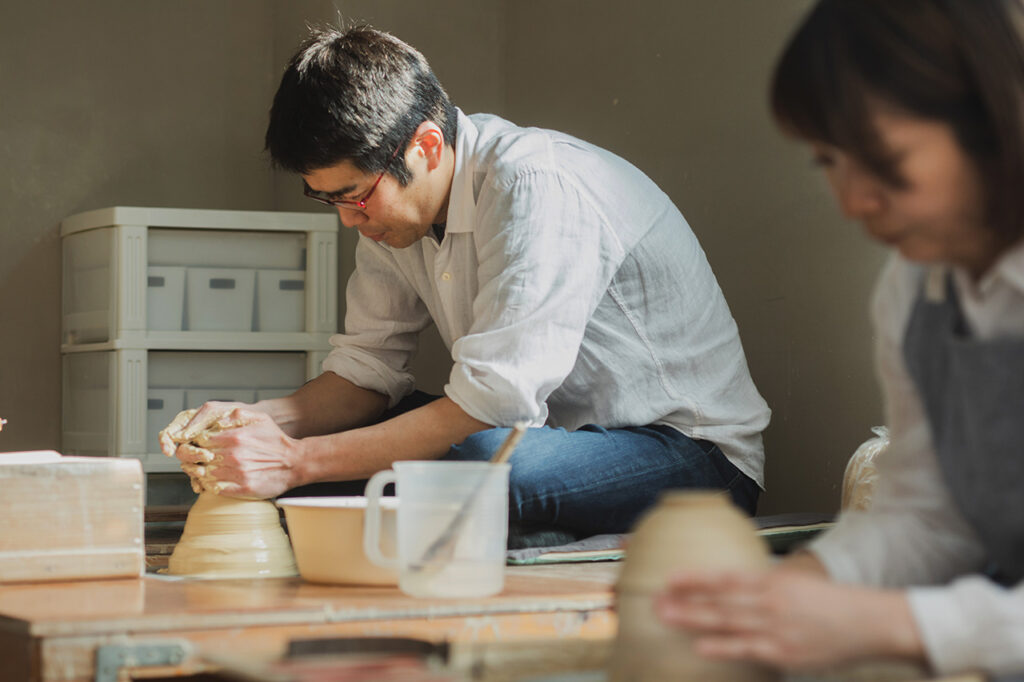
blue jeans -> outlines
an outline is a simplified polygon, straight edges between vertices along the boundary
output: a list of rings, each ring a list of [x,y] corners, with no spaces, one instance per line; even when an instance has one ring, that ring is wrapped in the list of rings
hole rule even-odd
[[[547,427],[529,429],[510,459],[510,522],[540,529],[562,529],[577,537],[606,533],[628,533],[640,515],[655,503],[659,494],[666,489],[715,489],[727,491],[737,506],[753,516],[760,490],[755,482],[733,466],[714,443],[692,439],[670,427],[657,425],[614,429],[587,424],[576,431]],[[443,460],[490,460],[511,429],[493,428],[469,436],[462,444],[453,445]],[[287,492],[284,496],[311,495],[361,495],[366,481],[309,484]],[[416,391],[382,416],[387,419],[432,401],[437,397]]]
[[[579,536],[628,532],[642,513],[654,504],[661,491],[668,489],[717,489],[727,491],[738,506],[749,514],[754,513],[759,492],[757,484],[731,464],[717,446],[707,441],[696,441],[670,427],[657,425],[616,429],[587,424],[576,431],[547,427],[529,429],[510,459],[510,521],[539,526],[551,526],[567,530]],[[443,459],[458,460],[488,460],[511,430],[507,428],[494,428],[471,435],[462,444],[453,446]]]

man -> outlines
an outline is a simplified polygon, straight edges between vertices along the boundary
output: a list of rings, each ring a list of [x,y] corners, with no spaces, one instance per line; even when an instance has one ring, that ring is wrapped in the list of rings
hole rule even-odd
[[[520,128],[492,115],[466,116],[453,106],[421,54],[391,35],[358,26],[346,31],[316,30],[291,60],[274,100],[265,143],[276,165],[302,175],[306,196],[336,207],[343,225],[359,230],[355,272],[348,284],[345,333],[334,336],[323,374],[289,397],[245,406],[206,404],[183,432],[191,434],[219,419],[242,425],[210,437],[206,451],[182,445],[176,453],[197,484],[233,495],[272,497],[310,482],[361,480],[401,459],[488,459],[519,419],[532,425],[511,459],[510,519],[527,527],[559,528],[574,536],[627,531],[663,488],[726,488],[738,504],[752,514],[763,478],[762,432],[771,414],[749,376],[735,323],[697,240],[672,202],[644,174],[613,154],[557,132]],[[408,366],[419,332],[433,321],[455,362],[443,396],[415,407],[404,401],[415,389]]]

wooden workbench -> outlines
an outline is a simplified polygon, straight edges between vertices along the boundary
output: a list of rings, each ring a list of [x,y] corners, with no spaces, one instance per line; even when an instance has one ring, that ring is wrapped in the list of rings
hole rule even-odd
[[[297,579],[232,580],[186,580],[150,575],[137,579],[1,585],[0,590],[0,680],[15,682],[93,682],[98,670],[115,682],[118,668],[130,669],[132,679],[170,677],[214,670],[226,659],[253,661],[280,659],[291,640],[364,636],[392,636],[451,642],[453,655],[460,668],[494,665],[509,669],[516,660],[526,674],[601,666],[615,631],[611,589],[619,564],[597,563],[508,568],[505,591],[487,599],[420,599],[404,596],[397,589],[316,585]]]

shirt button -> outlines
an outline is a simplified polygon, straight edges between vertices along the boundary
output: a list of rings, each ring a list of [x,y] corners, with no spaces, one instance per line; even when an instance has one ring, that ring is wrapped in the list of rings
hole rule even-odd
[[[448,281],[451,279],[452,275],[448,272],[444,272],[441,276],[442,281]]]

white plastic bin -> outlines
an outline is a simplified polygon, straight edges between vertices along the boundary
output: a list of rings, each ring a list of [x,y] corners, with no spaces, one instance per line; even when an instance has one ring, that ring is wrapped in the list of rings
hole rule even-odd
[[[95,451],[68,453],[64,454],[103,454],[102,450],[106,445],[110,418],[110,368],[108,354],[98,353],[89,353],[65,356],[63,360],[63,373],[64,377],[63,396],[62,426],[64,434],[79,434],[84,436],[86,441],[93,441],[96,447]]]
[[[181,331],[183,327],[185,287],[185,267],[149,266],[147,274],[147,329],[163,331]]]
[[[243,388],[252,391],[261,386],[278,387],[300,386],[306,379],[306,353],[301,352],[167,351],[149,351],[148,377],[149,387],[197,389],[221,389],[225,387]]]
[[[148,234],[148,262],[153,265],[180,265],[201,267],[292,269],[304,269],[306,264],[306,234],[302,232],[265,232],[151,228]]]
[[[135,455],[144,451],[145,429],[145,376],[146,351],[126,350],[122,351],[72,353],[63,355],[62,428],[62,450],[64,454],[104,456],[130,454]]]
[[[63,343],[88,343],[106,341],[109,337],[111,298],[111,263],[113,248],[113,230],[107,229],[72,235],[64,239],[62,244],[63,262]]]
[[[186,306],[187,328],[192,331],[252,331],[255,287],[255,271],[247,268],[188,268],[186,278]]]
[[[212,401],[253,403],[255,400],[255,392],[253,389],[237,388],[204,388],[186,391],[186,404],[188,408],[198,408],[204,403]]]
[[[148,388],[147,393],[147,415],[146,448],[149,452],[160,452],[158,437],[159,432],[164,429],[185,406],[185,391],[181,389],[170,389]]]
[[[262,269],[257,271],[257,330],[262,331],[291,332],[302,331],[305,327],[305,272],[301,270]]]

